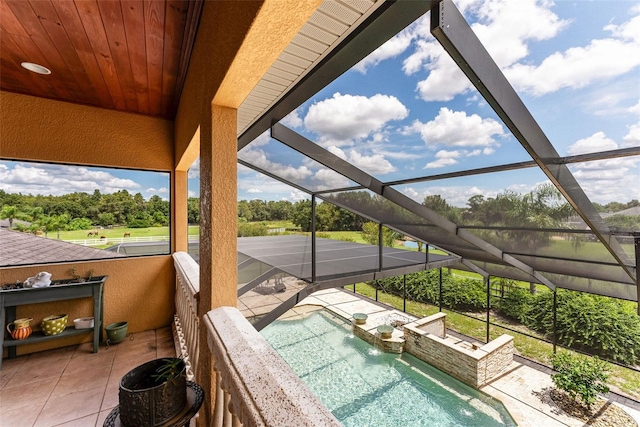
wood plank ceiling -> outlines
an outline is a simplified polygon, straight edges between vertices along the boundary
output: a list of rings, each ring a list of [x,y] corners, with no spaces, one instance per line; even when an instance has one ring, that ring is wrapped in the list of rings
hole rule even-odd
[[[202,0],[9,0],[0,0],[0,89],[24,94],[111,109],[173,119],[181,93],[202,6]],[[21,68],[21,62],[34,62],[51,70],[51,75],[40,75]]]

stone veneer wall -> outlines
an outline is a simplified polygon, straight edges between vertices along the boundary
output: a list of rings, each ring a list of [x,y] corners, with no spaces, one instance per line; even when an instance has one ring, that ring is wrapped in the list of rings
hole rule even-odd
[[[384,352],[401,354],[403,352],[404,344],[403,339],[394,337],[387,339],[380,338],[380,334],[374,329],[376,328],[369,325],[357,325],[353,321],[353,329],[354,335],[360,338]]]
[[[465,383],[475,388],[479,388],[488,383],[509,366],[513,360],[513,336],[503,335],[489,343],[475,349],[468,349],[428,332],[430,330],[439,331],[444,326],[445,314],[440,313],[408,324],[404,326],[405,344],[405,351],[432,365]]]

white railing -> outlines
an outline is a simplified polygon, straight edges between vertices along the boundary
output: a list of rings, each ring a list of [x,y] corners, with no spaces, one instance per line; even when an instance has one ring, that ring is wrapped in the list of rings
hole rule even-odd
[[[236,308],[230,307],[221,307],[208,312],[203,319],[204,324],[207,329],[208,343],[214,362],[213,368],[216,373],[216,396],[213,416],[210,418],[212,427],[298,426],[337,427],[341,425],[337,420]]]
[[[199,266],[189,254],[185,252],[176,252],[173,255],[176,272],[176,289],[175,300],[176,312],[174,316],[174,321],[179,348],[180,355],[184,360],[187,367],[187,379],[194,380],[197,365],[199,348],[199,318],[197,312],[199,293]]]
[[[110,244],[116,244],[128,242],[169,242],[169,236],[146,236],[142,237],[103,238],[74,239],[76,240],[63,240],[63,241],[75,244],[86,246],[94,246]]]

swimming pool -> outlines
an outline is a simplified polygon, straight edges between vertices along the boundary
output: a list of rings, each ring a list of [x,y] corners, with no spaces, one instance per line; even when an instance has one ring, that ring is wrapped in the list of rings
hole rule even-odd
[[[408,354],[399,355],[380,352],[362,340],[352,335],[351,324],[324,311],[318,311],[302,319],[276,321],[261,331],[264,337],[341,422],[345,427],[444,426],[516,426],[503,405],[498,401],[462,383]]]

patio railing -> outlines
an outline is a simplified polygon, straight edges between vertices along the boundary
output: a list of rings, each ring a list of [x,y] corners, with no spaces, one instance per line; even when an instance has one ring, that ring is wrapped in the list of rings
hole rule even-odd
[[[194,380],[198,360],[199,342],[198,336],[199,332],[199,317],[197,312],[199,293],[199,266],[189,254],[185,252],[176,252],[173,255],[176,272],[176,289],[175,300],[176,312],[174,316],[174,322],[177,334],[180,355],[184,360],[187,367],[187,379]]]
[[[210,402],[214,412],[208,417],[212,426],[227,427],[282,426],[286,425],[328,427],[341,426],[337,420],[235,307],[221,307],[204,314],[203,324],[207,329],[208,345],[213,361],[212,381],[216,386],[215,402]],[[196,369],[199,343],[198,338],[199,319],[197,313],[199,290],[199,266],[186,252],[178,252],[173,254],[175,268],[177,273],[175,302],[176,308],[175,318],[180,350],[188,366],[188,374],[192,379]]]
[[[202,321],[207,329],[209,348],[213,357],[216,377],[216,398],[211,425],[215,427],[233,427],[241,425],[245,427],[264,426],[316,426],[328,427],[341,425],[337,420],[236,308],[230,307],[221,307],[207,313]]]

